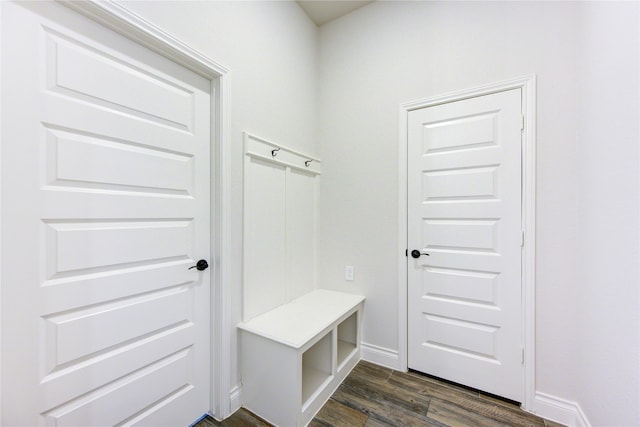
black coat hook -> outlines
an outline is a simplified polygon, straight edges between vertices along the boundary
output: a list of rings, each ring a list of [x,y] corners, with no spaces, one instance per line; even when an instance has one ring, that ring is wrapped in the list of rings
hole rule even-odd
[[[271,152],[272,157],[276,157],[276,156],[278,152],[282,148],[275,148],[277,149],[273,149]]]
[[[305,166],[305,167],[309,167],[311,162],[314,160],[309,159],[311,160],[307,160],[304,162]]]

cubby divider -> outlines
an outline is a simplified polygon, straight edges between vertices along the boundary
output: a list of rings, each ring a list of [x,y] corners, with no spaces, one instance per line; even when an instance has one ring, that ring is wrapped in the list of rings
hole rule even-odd
[[[344,364],[349,358],[353,352],[357,350],[358,347],[357,342],[357,313],[354,313],[339,324],[337,328],[337,361],[338,369],[340,370]]]

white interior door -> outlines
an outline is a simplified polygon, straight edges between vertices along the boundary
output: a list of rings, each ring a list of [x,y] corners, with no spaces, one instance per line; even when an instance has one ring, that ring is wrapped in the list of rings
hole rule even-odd
[[[522,328],[521,275],[521,139],[522,121],[520,88],[507,91],[429,107],[409,112],[408,121],[408,364],[410,368],[466,385],[517,401],[522,401]]]
[[[2,148],[2,226],[1,321],[2,426],[105,426],[110,425],[187,426],[209,409],[210,363],[210,270],[187,269],[198,259],[209,259],[210,81],[53,2],[2,3]]]

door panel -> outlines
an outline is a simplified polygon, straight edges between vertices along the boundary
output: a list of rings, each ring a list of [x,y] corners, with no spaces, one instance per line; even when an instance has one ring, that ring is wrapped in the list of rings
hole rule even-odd
[[[171,153],[152,147],[148,147],[60,130],[48,129],[50,134],[47,140],[47,169],[50,173],[48,184],[72,186],[85,188],[90,186],[94,188],[127,190],[189,195],[193,193],[193,156]],[[82,163],[76,162],[79,157],[87,160]]]
[[[210,81],[128,40],[54,2],[2,3],[2,333],[2,426],[39,425],[75,426],[125,425],[186,426],[209,410],[210,376],[210,271],[188,270],[200,258],[209,259],[210,237]]]
[[[63,274],[81,274],[81,270],[113,270],[125,264],[155,261],[170,258],[189,258],[193,252],[193,221],[178,220],[166,221],[126,221],[96,222],[92,220],[88,222],[62,222],[45,220],[48,252],[47,264],[52,264],[47,278],[56,278]]]
[[[439,105],[409,112],[408,126],[409,146],[408,171],[408,235],[409,247],[424,253],[417,259],[408,257],[409,297],[409,367],[427,373],[518,401],[522,397],[521,328],[521,97],[519,89]]]
[[[49,65],[48,72],[49,90],[121,111],[144,117],[156,122],[167,122],[186,129],[192,128],[194,94],[186,87],[168,82],[158,75],[139,68],[126,61],[114,58],[102,50],[97,50],[76,40],[59,35],[52,31],[47,31],[47,55],[55,62]],[[105,85],[101,82],[118,82],[118,86]]]

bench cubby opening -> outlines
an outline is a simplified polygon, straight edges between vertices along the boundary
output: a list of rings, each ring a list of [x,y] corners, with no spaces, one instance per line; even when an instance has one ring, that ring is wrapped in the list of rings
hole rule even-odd
[[[302,370],[301,374],[302,388],[302,404],[303,408],[307,406],[310,400],[332,376],[331,341],[331,334],[327,334],[302,354]]]
[[[358,328],[357,313],[354,313],[339,324],[337,330],[337,360],[338,370],[340,370],[351,355],[354,352],[358,349]]]

